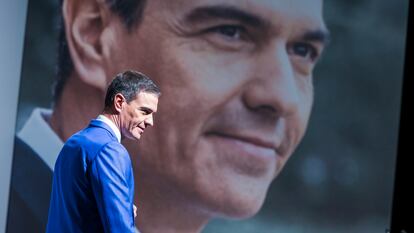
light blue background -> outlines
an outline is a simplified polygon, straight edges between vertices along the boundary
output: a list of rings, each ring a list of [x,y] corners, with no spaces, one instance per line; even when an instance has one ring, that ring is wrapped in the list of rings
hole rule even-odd
[[[27,4],[27,0],[1,0],[0,3],[0,89],[0,97],[2,109],[0,111],[0,201],[0,233],[4,232],[5,228],[7,205],[9,190],[10,175],[11,169],[13,137],[15,128],[18,94],[22,56],[23,43]]]

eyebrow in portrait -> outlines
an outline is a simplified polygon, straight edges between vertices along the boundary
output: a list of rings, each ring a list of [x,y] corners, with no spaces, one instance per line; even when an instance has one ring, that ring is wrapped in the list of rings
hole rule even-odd
[[[330,34],[328,30],[324,29],[318,29],[314,30],[311,30],[304,33],[301,37],[301,39],[305,41],[316,42],[321,44],[324,46],[326,46],[330,41]]]
[[[206,22],[219,19],[239,21],[241,23],[252,27],[259,28],[269,28],[271,24],[270,22],[266,20],[259,16],[252,14],[240,9],[233,6],[221,5],[217,6],[210,6],[200,7],[196,8],[186,15],[185,21],[192,23],[199,23]]]

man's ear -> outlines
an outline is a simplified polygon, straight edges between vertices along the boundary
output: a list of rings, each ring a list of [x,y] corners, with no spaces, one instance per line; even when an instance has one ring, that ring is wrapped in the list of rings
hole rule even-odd
[[[109,45],[102,42],[102,37],[110,19],[108,18],[111,16],[110,11],[104,0],[64,0],[62,7],[66,37],[72,61],[75,69],[80,79],[89,85],[105,90],[107,83],[104,62],[104,56],[103,51],[108,51],[108,49],[104,47]]]
[[[114,96],[114,100],[113,103],[114,109],[116,112],[117,113],[121,113],[122,109],[123,111],[123,106],[125,102],[126,104],[126,100],[125,98],[122,94],[118,93]]]

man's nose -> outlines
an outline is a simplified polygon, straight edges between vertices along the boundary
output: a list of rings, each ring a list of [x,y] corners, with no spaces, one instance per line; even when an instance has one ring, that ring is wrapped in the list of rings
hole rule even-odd
[[[271,116],[284,117],[295,113],[298,111],[300,96],[298,84],[301,82],[296,80],[294,70],[284,44],[281,43],[273,45],[271,49],[267,49],[258,54],[255,60],[255,62],[251,80],[247,85],[243,96],[243,100],[246,106],[256,112]]]
[[[144,122],[145,122],[146,127],[149,126],[153,126],[153,116],[152,115],[150,116],[147,118],[146,118]]]

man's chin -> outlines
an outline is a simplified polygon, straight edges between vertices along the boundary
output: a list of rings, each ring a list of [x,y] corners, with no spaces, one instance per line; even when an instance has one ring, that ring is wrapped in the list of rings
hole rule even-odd
[[[217,217],[233,219],[244,219],[252,217],[257,214],[262,207],[266,196],[265,192],[250,193],[250,194],[244,191],[234,191],[232,195],[231,194],[227,194],[221,197],[213,195],[209,197],[210,201],[209,199],[206,204],[210,206],[210,208],[206,207],[211,210],[213,217]]]
[[[126,135],[126,138],[133,141],[137,141],[141,138],[141,134],[137,133],[138,134],[133,133],[135,134]]]
[[[229,206],[229,205],[225,208],[221,209],[218,214],[220,215],[217,217],[221,217],[230,219],[241,220],[245,219],[250,218],[257,214],[263,205],[263,201],[258,201],[258,202],[247,204],[246,203],[239,205]]]

